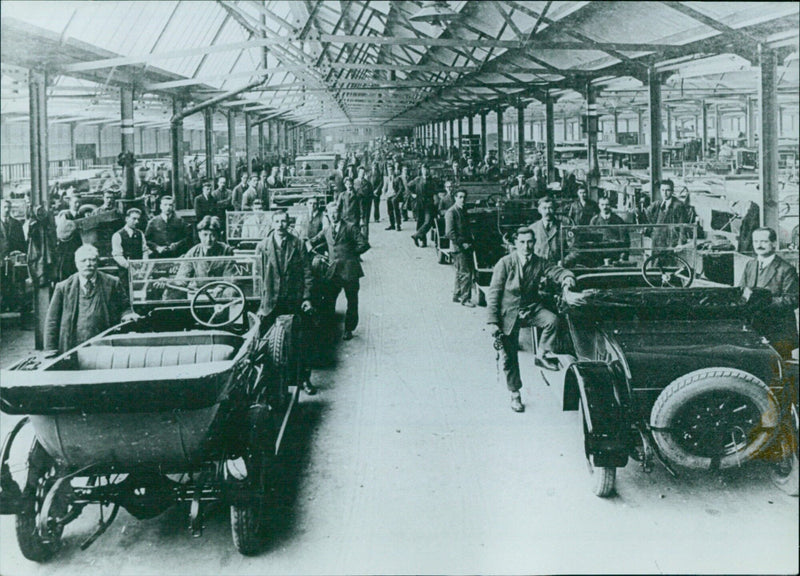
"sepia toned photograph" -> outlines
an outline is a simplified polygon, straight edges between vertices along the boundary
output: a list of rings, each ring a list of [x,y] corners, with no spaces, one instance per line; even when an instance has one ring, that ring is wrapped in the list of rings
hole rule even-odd
[[[800,569],[798,359],[800,228],[800,4],[792,2],[417,0],[0,0],[0,573],[4,576],[739,574],[796,574]]]

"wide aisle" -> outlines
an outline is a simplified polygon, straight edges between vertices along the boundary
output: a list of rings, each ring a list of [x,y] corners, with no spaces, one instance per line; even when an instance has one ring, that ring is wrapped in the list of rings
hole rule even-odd
[[[111,529],[84,553],[77,548],[92,527],[91,513],[69,528],[66,549],[51,564],[38,567],[22,560],[13,542],[13,520],[2,517],[2,574],[227,574],[526,573],[797,572],[798,502],[770,486],[764,467],[750,466],[744,472],[671,478],[661,467],[646,475],[634,462],[618,472],[618,496],[603,500],[592,495],[584,462],[576,412],[561,412],[557,389],[534,380],[530,354],[522,353],[525,414],[512,413],[504,384],[499,381],[483,308],[469,309],[451,302],[452,267],[437,265],[433,248],[417,249],[409,238],[413,221],[402,232],[384,231],[385,221],[371,225],[371,250],[363,256],[365,272],[361,293],[361,322],[352,341],[337,343],[336,365],[314,372],[320,394],[303,398],[290,446],[298,455],[286,468],[285,506],[275,512],[273,543],[257,558],[241,558],[231,544],[226,510],[210,514],[202,538],[191,538],[182,510],[175,508],[158,518],[139,522],[123,512]]]

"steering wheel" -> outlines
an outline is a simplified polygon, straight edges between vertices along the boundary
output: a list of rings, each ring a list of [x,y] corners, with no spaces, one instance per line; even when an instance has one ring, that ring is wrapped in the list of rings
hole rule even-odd
[[[675,288],[685,288],[690,286],[694,280],[695,272],[693,268],[682,258],[671,252],[664,252],[653,254],[644,261],[641,268],[641,274],[649,287],[664,288],[670,287]],[[661,282],[653,282],[650,276],[657,276]]]
[[[240,287],[230,282],[224,281],[214,281],[206,284],[193,295],[190,304],[190,309],[193,319],[203,326],[213,328],[218,328],[230,325],[239,319],[244,312],[246,299]],[[222,291],[231,288],[235,294],[226,302],[221,304],[218,299]],[[207,320],[200,315],[200,310],[212,307],[213,311]],[[236,306],[239,313],[223,318],[222,313]]]
[[[484,205],[488,207],[498,207],[502,203],[505,198],[502,194],[491,194],[486,197],[484,201]]]

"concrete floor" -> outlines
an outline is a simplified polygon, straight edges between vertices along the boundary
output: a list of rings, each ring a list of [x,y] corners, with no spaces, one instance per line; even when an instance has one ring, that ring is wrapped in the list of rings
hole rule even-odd
[[[416,249],[409,237],[410,225],[401,233],[384,231],[382,223],[372,225],[372,250],[364,256],[360,326],[353,341],[339,343],[334,366],[314,372],[320,394],[304,398],[291,434],[282,505],[272,516],[272,540],[262,555],[252,558],[240,557],[231,544],[228,514],[222,507],[208,512],[202,537],[193,539],[186,527],[185,509],[174,507],[155,519],[138,521],[123,511],[107,533],[85,551],[78,550],[98,516],[89,509],[67,529],[64,548],[52,562],[41,566],[24,561],[16,547],[12,517],[0,517],[0,571],[3,575],[140,574],[397,574],[668,573],[798,573],[798,499],[785,496],[770,484],[766,467],[758,463],[730,472],[672,478],[661,467],[646,475],[635,462],[618,471],[618,496],[603,500],[592,495],[582,452],[577,413],[561,411],[556,389],[535,380],[530,354],[522,354],[525,414],[512,413],[504,384],[499,382],[483,309],[466,309],[451,302],[452,267],[437,265],[433,249]],[[3,415],[2,429],[7,430],[14,420]]]

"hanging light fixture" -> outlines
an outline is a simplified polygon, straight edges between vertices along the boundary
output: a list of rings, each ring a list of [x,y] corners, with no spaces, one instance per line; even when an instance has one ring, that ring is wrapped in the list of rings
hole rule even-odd
[[[421,22],[444,27],[451,21],[459,17],[459,13],[451,9],[447,1],[443,0],[436,0],[432,1],[424,1],[421,8],[408,19],[413,22]]]

